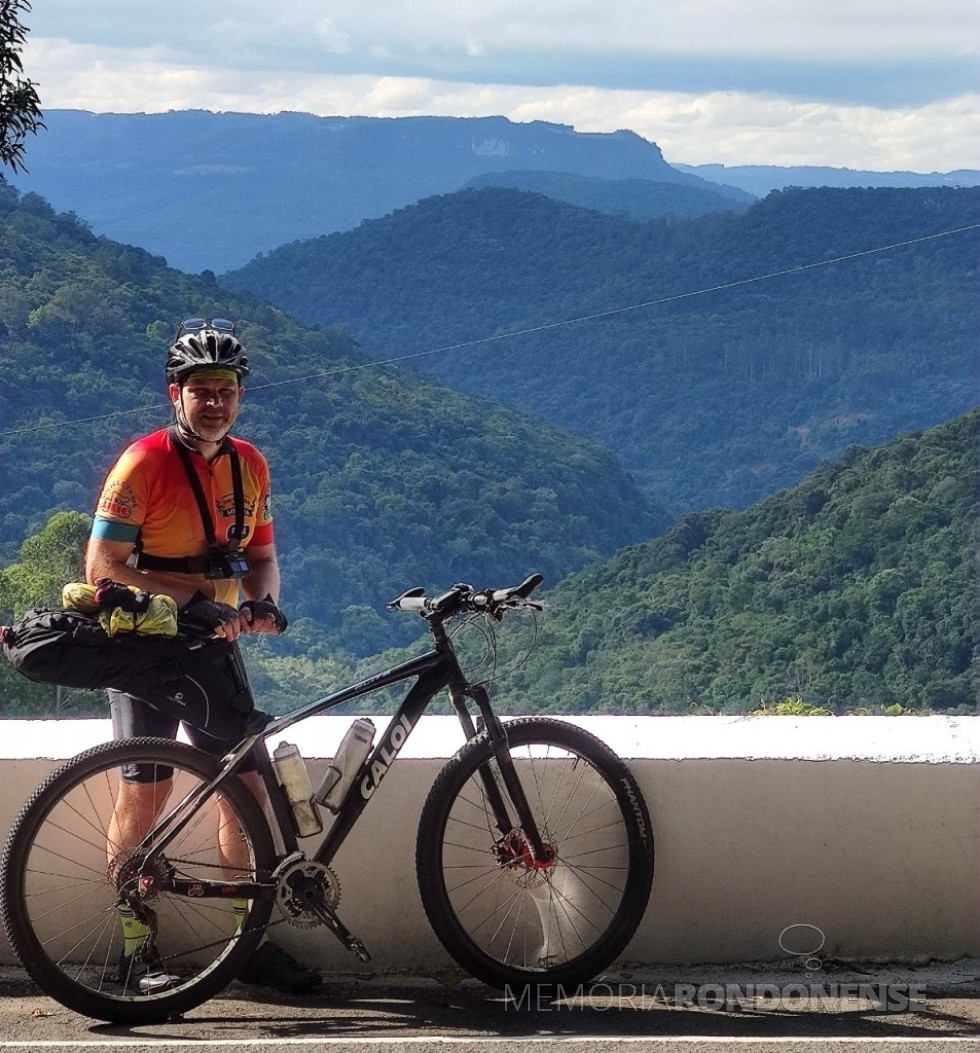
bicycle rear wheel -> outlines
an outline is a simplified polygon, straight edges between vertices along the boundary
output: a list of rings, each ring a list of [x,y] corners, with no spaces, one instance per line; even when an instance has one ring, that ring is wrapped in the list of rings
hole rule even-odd
[[[207,896],[208,883],[267,880],[274,866],[274,848],[268,824],[251,791],[237,778],[230,778],[159,855],[143,863],[152,840],[138,850],[121,842],[119,798],[122,766],[138,763],[142,774],[163,776],[145,788],[146,813],[142,822],[147,828],[220,771],[219,762],[194,748],[167,740],[144,738],[103,744],[77,756],[49,775],[24,806],[10,829],[0,866],[2,881],[0,912],[10,942],[27,972],[53,998],[84,1015],[113,1022],[142,1023],[163,1019],[202,1003],[233,979],[259,941],[273,905],[273,890],[249,901]],[[124,958],[123,912],[134,907],[142,929],[130,930],[129,950],[150,951],[165,973],[164,987],[144,994],[130,958]],[[174,891],[173,881],[184,882],[182,894]]]
[[[521,828],[499,829],[487,797],[484,775],[497,785],[514,824],[517,813],[508,796],[486,731],[472,740],[445,766],[429,793],[420,822],[416,859],[420,893],[429,921],[444,947],[469,973],[493,986],[575,984],[589,979],[613,962],[628,944],[642,918],[652,887],[654,857],[651,826],[644,799],[628,768],[604,743],[583,730],[558,720],[527,718],[506,722],[510,754],[550,860],[535,860]]]

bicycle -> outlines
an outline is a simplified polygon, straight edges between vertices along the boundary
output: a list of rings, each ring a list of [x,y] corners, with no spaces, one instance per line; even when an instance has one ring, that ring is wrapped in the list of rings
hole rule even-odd
[[[89,1017],[134,1025],[169,1018],[205,1002],[234,979],[270,925],[324,926],[363,962],[371,955],[338,917],[339,884],[330,864],[386,775],[430,701],[445,688],[467,741],[437,775],[421,812],[415,856],[419,890],[428,921],[449,955],[473,976],[492,986],[576,984],[594,976],[620,956],[641,921],[651,892],[654,859],[651,823],[641,790],[625,764],[594,735],[557,719],[533,716],[501,722],[492,710],[486,684],[469,683],[462,670],[447,623],[462,616],[500,620],[510,609],[541,610],[529,597],[543,579],[535,574],[516,587],[478,592],[460,584],[433,598],[414,588],[387,604],[389,609],[421,613],[435,642],[430,651],[276,718],[267,717],[220,761],[183,743],[150,738],[105,743],[80,754],[51,773],[23,806],[8,835],[2,859],[2,917],[11,945],[30,976],[55,1000]],[[415,680],[367,757],[318,845],[308,856],[299,846],[291,810],[264,742],[310,716],[409,679]],[[109,838],[121,766],[135,763],[165,769],[150,827],[137,845],[119,851]],[[127,906],[145,927],[170,979],[164,990],[145,992],[115,973],[122,943],[118,907]],[[258,743],[254,753],[270,805],[265,813],[235,769]],[[218,814],[232,815],[240,868],[232,875],[219,846]]]

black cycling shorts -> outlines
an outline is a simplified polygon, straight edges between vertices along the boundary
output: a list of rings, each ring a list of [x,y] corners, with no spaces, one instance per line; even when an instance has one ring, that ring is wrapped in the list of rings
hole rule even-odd
[[[150,736],[171,739],[176,739],[180,721],[140,699],[114,689],[107,689],[114,739]],[[240,737],[226,740],[213,737],[185,723],[185,732],[191,744],[218,759],[226,754],[241,741]],[[165,780],[172,776],[172,768],[160,765],[135,764],[123,766],[122,777],[127,782],[148,783]],[[254,750],[238,765],[237,772],[255,771],[256,767]]]

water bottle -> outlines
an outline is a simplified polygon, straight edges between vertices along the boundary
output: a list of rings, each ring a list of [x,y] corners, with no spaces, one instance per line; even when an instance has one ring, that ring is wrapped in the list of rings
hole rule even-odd
[[[306,837],[322,832],[323,826],[313,798],[312,788],[306,765],[296,745],[282,741],[273,754],[273,762],[279,779],[290,806],[296,831],[299,836]]]
[[[340,744],[337,753],[329,765],[315,797],[318,802],[335,814],[338,811],[372,747],[376,729],[372,721],[366,718],[358,718],[351,725]]]

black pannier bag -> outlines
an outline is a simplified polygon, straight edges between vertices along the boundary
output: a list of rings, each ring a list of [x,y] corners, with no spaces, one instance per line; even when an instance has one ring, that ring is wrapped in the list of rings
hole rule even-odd
[[[247,734],[247,718],[254,712],[254,700],[237,643],[220,639],[204,641],[130,633],[107,634],[94,617],[72,610],[30,609],[21,620],[3,631],[3,650],[12,667],[34,682],[86,689],[112,688],[124,691],[218,739],[234,740]]]

